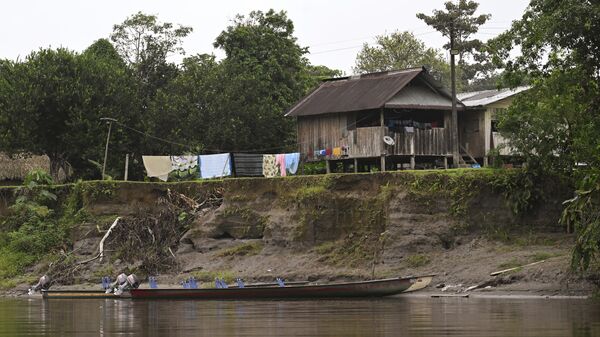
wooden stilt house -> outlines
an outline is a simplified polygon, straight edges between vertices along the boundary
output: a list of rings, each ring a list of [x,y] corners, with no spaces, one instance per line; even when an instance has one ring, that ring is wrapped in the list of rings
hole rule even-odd
[[[438,166],[447,167],[452,148],[450,131],[451,115],[451,95],[423,68],[401,70],[368,74],[327,80],[288,110],[286,115],[297,119],[299,151],[306,162],[326,160],[328,170],[341,167],[345,170],[364,171],[374,166],[383,171],[387,169],[412,168],[421,165],[428,167]],[[459,101],[458,105],[459,115],[464,106]]]

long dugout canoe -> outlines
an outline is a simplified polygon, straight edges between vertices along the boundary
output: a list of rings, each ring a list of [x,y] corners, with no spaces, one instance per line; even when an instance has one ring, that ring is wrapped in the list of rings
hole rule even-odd
[[[271,286],[265,287],[232,288],[220,289],[215,288],[203,289],[132,289],[128,295],[133,299],[186,299],[229,300],[252,299],[278,299],[287,298],[291,299],[302,298],[338,298],[361,297],[379,297],[399,294],[405,292],[414,291],[424,288],[431,282],[433,275],[401,278],[392,278],[366,281],[338,283],[331,284],[287,285],[283,287],[275,287]]]
[[[106,298],[114,299],[125,298],[129,298],[129,294],[125,292],[121,295],[116,295],[112,293],[107,293],[103,290],[42,290],[42,297],[46,299],[83,299]]]

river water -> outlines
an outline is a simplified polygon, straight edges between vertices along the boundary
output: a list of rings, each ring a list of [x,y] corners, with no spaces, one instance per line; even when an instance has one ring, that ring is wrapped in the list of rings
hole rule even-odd
[[[53,300],[10,298],[0,299],[0,336],[250,336],[462,336],[600,336],[600,301],[569,299],[464,298],[399,297],[357,300],[269,301],[191,301],[91,300]]]

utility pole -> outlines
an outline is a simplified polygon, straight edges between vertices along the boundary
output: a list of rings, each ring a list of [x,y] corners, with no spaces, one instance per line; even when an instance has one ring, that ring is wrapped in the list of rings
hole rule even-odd
[[[102,172],[102,180],[106,179],[105,178],[105,174],[107,158],[109,143],[110,136],[111,132],[112,123],[117,121],[116,119],[103,117],[104,118],[100,118],[101,121],[106,121],[109,126],[108,131],[105,148],[104,158]]]
[[[456,90],[455,67],[455,55],[458,54],[458,50],[455,49],[454,42],[455,38],[454,33],[455,35],[454,27],[452,27],[450,33],[450,50],[451,72],[451,84],[452,104],[451,121],[452,119],[451,128],[452,151],[453,161],[453,166],[458,167],[460,160],[459,146],[458,127],[457,107]]]

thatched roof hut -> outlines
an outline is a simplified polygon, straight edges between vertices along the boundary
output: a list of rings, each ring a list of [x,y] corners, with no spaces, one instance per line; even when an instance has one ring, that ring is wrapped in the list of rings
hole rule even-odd
[[[31,170],[38,169],[42,169],[50,173],[50,160],[48,156],[44,155],[40,156],[38,155],[27,155],[23,154],[12,157],[0,152],[0,181],[6,180],[13,181],[22,181]]]

